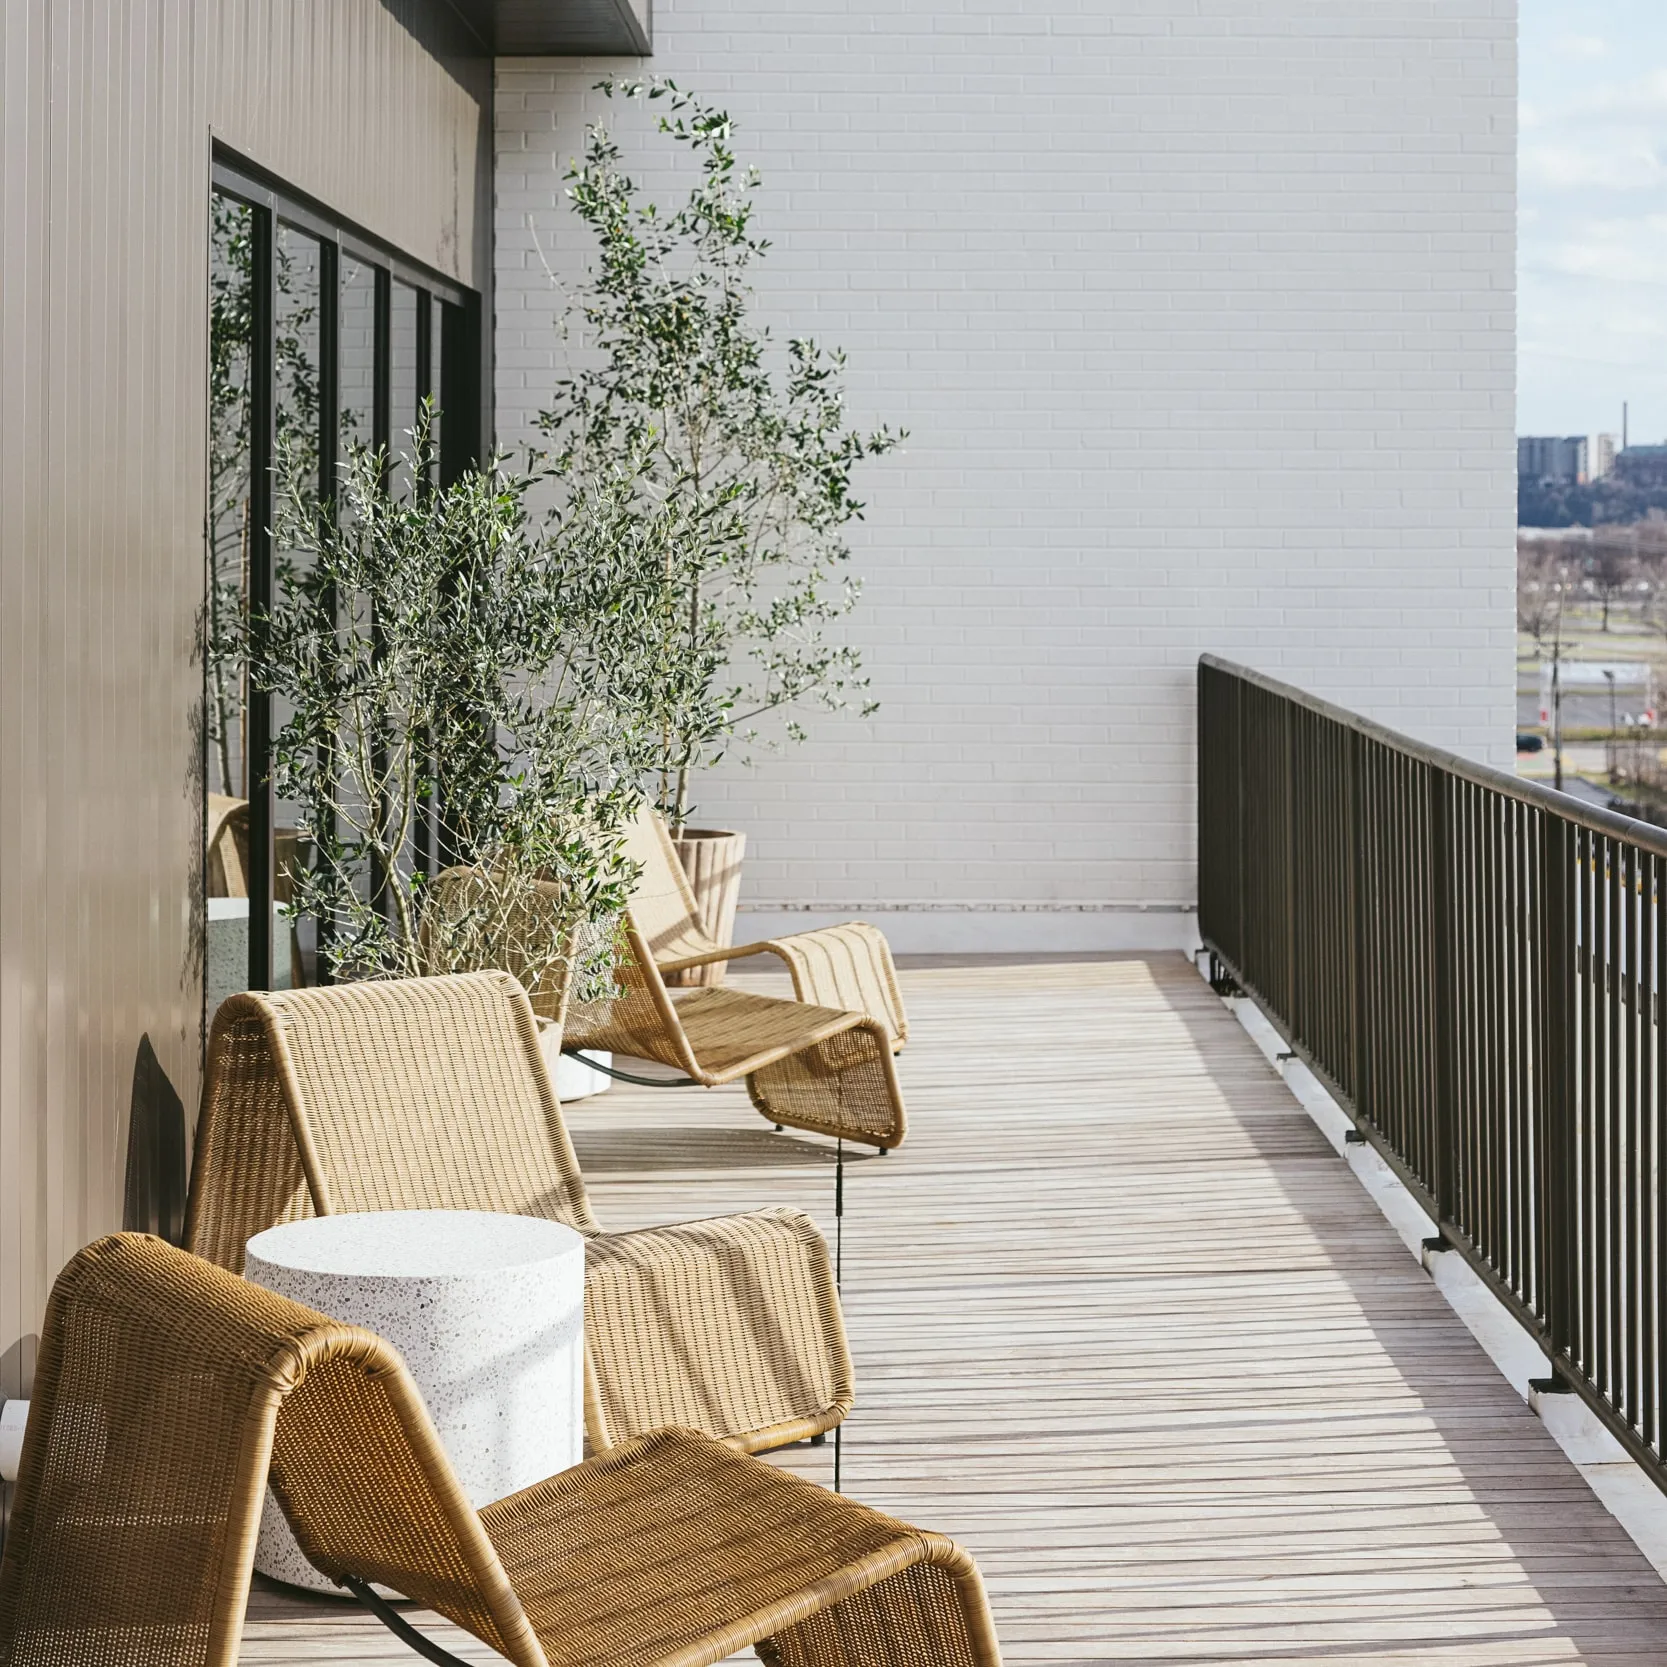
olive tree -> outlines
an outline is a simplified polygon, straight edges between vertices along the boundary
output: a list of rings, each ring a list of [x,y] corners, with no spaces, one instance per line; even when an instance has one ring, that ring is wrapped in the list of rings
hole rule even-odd
[[[642,460],[631,481],[638,513],[650,524],[675,507],[679,518],[725,528],[724,535],[665,545],[660,574],[675,603],[659,617],[670,629],[654,651],[660,670],[646,714],[657,741],[655,766],[661,803],[677,826],[688,814],[691,772],[720,758],[732,736],[756,738],[771,715],[790,738],[803,734],[798,713],[808,703],[873,710],[856,648],[830,639],[828,628],[855,605],[861,587],[849,573],[844,529],[864,508],[852,489],[856,466],[895,447],[904,436],[884,427],[865,433],[845,423],[842,354],[797,337],[778,352],[768,329],[752,322],[751,268],[769,247],[751,225],[758,172],[737,165],[730,117],[660,79],[604,81],[605,94],[662,107],[656,130],[695,159],[700,175],[680,205],[665,213],[626,173],[619,143],[601,122],[588,126],[583,156],[567,171],[567,196],[594,238],[597,257],[574,296],[576,359],[540,420],[559,474],[581,485],[605,476],[621,455]]]
[[[710,528],[675,502],[644,515],[632,459],[595,474],[556,511],[536,518],[527,506],[547,472],[535,465],[515,471],[501,457],[447,486],[392,495],[385,456],[356,448],[341,471],[335,514],[321,514],[302,469],[284,467],[273,541],[282,554],[272,609],[247,617],[239,646],[254,678],[288,715],[272,745],[273,789],[295,805],[312,860],[291,876],[294,909],[321,922],[321,947],[337,976],[365,978],[506,965],[533,989],[564,974],[579,929],[618,914],[631,877],[619,854],[619,829],[640,798],[639,780],[654,751],[643,684],[653,671],[643,648],[665,635],[667,599],[659,570],[664,546],[700,547]],[[427,422],[412,436],[419,483],[433,472]]]

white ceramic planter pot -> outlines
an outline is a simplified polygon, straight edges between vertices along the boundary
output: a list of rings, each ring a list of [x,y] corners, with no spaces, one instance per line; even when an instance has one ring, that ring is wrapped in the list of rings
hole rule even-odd
[[[540,1045],[553,1078],[557,1097],[564,1105],[607,1091],[613,1080],[601,1072],[591,1069],[576,1059],[561,1052],[562,1032],[561,1027],[546,1021],[540,1021],[539,1028]],[[613,1054],[603,1050],[590,1050],[602,1064],[611,1065]]]

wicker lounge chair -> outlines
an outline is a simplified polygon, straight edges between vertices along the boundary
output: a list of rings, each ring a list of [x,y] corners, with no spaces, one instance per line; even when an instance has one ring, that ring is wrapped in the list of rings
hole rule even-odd
[[[630,923],[647,944],[663,976],[718,962],[771,953],[790,970],[797,1000],[821,1007],[865,1013],[885,1026],[893,1051],[900,1051],[907,1037],[907,1019],[888,943],[880,930],[861,921],[725,949],[712,940],[702,926],[694,894],[662,818],[646,806],[630,828],[624,851],[642,869],[629,906]]]
[[[599,1457],[476,1511],[463,1495],[403,1362],[383,1340],[253,1286],[150,1237],[114,1235],[83,1250],[60,1276],[49,1303],[19,1481],[0,1577],[0,1660],[14,1667],[236,1667],[262,1499],[268,1476],[306,1555],[411,1642],[411,1625],[369,1589],[377,1581],[436,1610],[521,1667],[704,1667],[750,1644],[779,1667],[999,1667],[998,1647],[976,1566],[954,1542],[907,1526],[687,1431],[665,1431]]]
[[[904,1141],[906,1115],[893,1057],[893,1036],[884,1022],[862,1011],[840,1010],[715,986],[671,992],[632,914],[615,965],[612,1000],[570,1006],[563,1038],[564,1050],[588,1060],[588,1051],[607,1051],[661,1063],[686,1074],[676,1085],[719,1086],[745,1077],[752,1103],[770,1122],[889,1150]]]
[[[239,1272],[247,1238],[275,1224],[314,1213],[419,1208],[457,1208],[520,1213],[562,1221],[587,1235],[586,1424],[593,1449],[669,1424],[690,1426],[750,1452],[817,1435],[841,1421],[853,1402],[851,1365],[826,1245],[808,1216],[779,1209],[618,1234],[602,1233],[591,1211],[524,991],[507,973],[492,972],[231,997],[214,1019],[187,1213],[186,1248]]]

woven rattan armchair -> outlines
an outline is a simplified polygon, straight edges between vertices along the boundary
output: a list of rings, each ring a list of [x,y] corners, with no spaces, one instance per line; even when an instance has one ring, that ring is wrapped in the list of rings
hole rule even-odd
[[[893,1040],[885,1024],[861,1011],[841,1010],[721,987],[669,991],[649,945],[629,917],[615,962],[613,999],[570,1006],[563,1038],[564,1049],[581,1057],[604,1050],[657,1062],[683,1072],[682,1084],[714,1087],[744,1078],[754,1107],[771,1122],[888,1150],[902,1143],[908,1126],[893,1055]]]
[[[894,1052],[901,1050],[907,1037],[907,1019],[893,961],[885,935],[870,924],[855,922],[732,947],[719,946],[704,930],[690,883],[661,816],[646,805],[629,829],[623,850],[641,869],[629,906],[630,923],[647,945],[660,972],[667,975],[699,966],[769,953],[787,965],[798,1001],[826,1008],[864,1013],[884,1025]]]
[[[808,1216],[783,1208],[618,1234],[602,1233],[590,1208],[525,993],[508,973],[491,972],[232,996],[213,1024],[187,1212],[186,1247],[235,1273],[249,1237],[280,1222],[316,1213],[431,1208],[503,1211],[560,1220],[586,1235],[586,1425],[593,1449],[666,1425],[686,1425],[750,1451],[817,1435],[841,1421],[853,1402],[851,1365],[826,1244]]]
[[[963,1550],[690,1432],[670,1430],[631,1443],[476,1511],[461,1491],[406,1367],[385,1341],[254,1286],[150,1237],[114,1234],[82,1251],[60,1276],[49,1304],[0,1583],[0,1661],[11,1667],[236,1667],[263,1493],[269,1480],[306,1556],[400,1629],[410,1626],[369,1589],[377,1582],[437,1611],[520,1667],[703,1667],[749,1645],[778,1667],[999,1667],[998,1647],[977,1569]]]

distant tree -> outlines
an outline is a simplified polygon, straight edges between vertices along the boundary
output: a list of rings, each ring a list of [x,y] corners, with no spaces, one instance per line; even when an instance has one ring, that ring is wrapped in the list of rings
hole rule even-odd
[[[1637,542],[1632,528],[1600,528],[1585,550],[1582,563],[1582,573],[1585,589],[1599,599],[1602,611],[1601,631],[1610,632],[1611,607],[1637,580],[1639,569]]]
[[[1566,601],[1574,580],[1574,567],[1566,541],[1519,535],[1517,573],[1517,629],[1533,637],[1537,651],[1544,652],[1546,637],[1558,635]]]
[[[1636,540],[1635,571],[1639,599],[1638,617],[1645,629],[1667,636],[1667,519],[1653,519],[1636,526],[1632,531]]]
[[[1647,519],[1652,511],[1667,512],[1667,487],[1636,485],[1611,478],[1591,483],[1559,482],[1519,476],[1518,487],[1518,527],[1555,529],[1575,526],[1630,525]]]
[[[1574,526],[1591,526],[1595,518],[1594,487],[1519,475],[1517,520],[1519,527],[1556,529]]]

